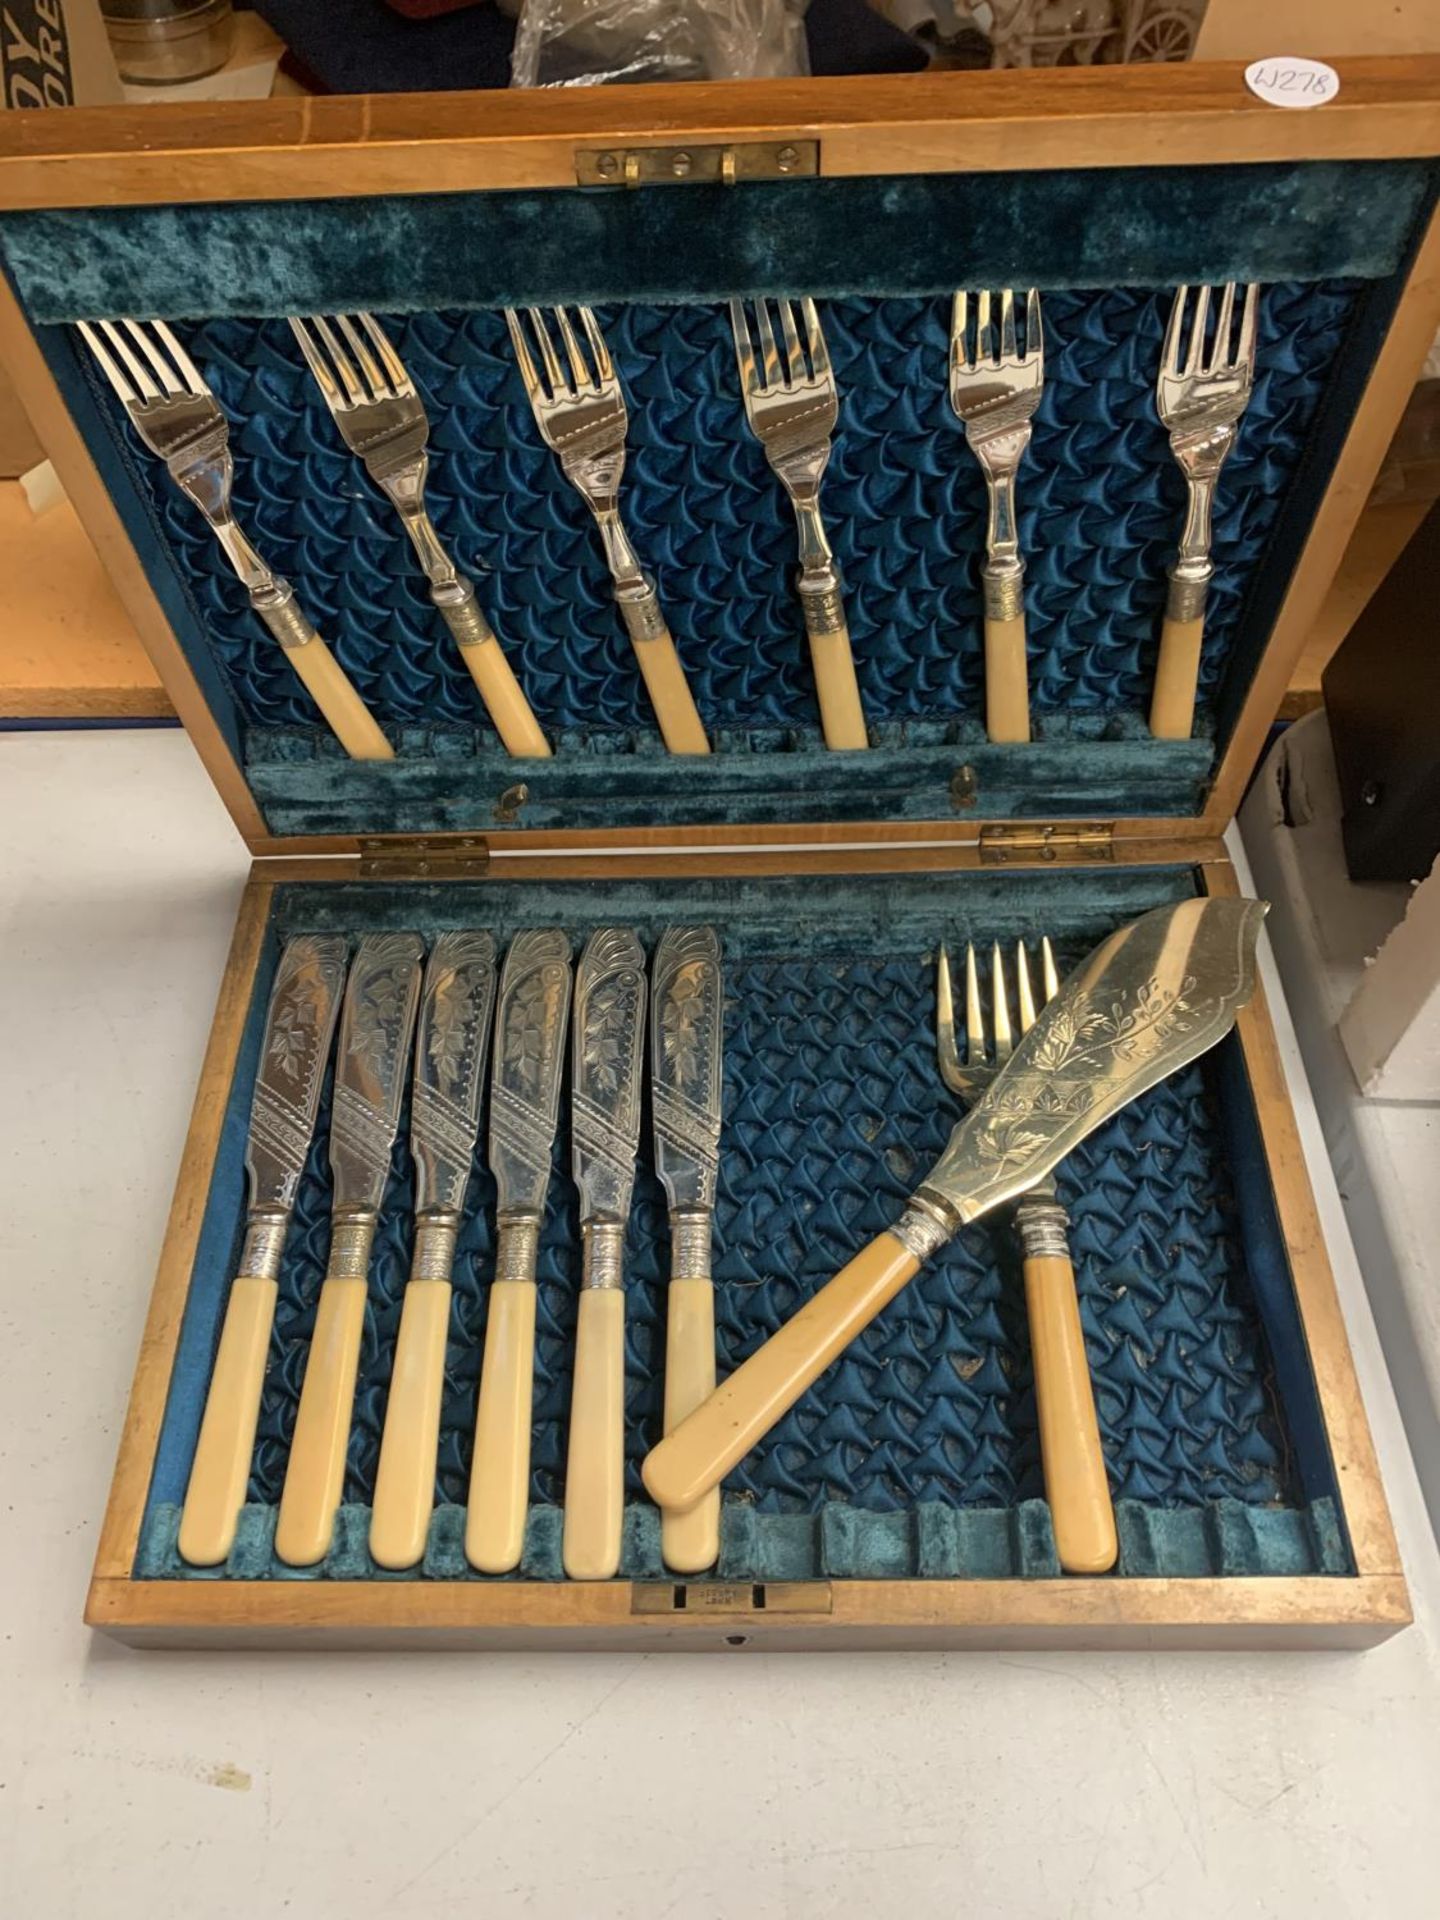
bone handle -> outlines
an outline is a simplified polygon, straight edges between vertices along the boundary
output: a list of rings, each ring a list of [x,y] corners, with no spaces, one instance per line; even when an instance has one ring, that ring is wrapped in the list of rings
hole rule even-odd
[[[843,750],[866,749],[869,743],[844,610],[838,588],[832,587],[821,592],[807,591],[803,581],[800,590],[825,740],[828,748]]]
[[[997,743],[1024,743],[1031,739],[1029,710],[1025,620],[1023,610],[1008,618],[986,618],[984,625],[986,722],[988,739]]]
[[[286,658],[311,695],[339,741],[352,758],[372,760],[392,760],[395,752],[337,661],[300,608],[287,581],[276,579],[268,586],[251,592],[251,603],[284,650]]]
[[[507,750],[516,757],[551,757],[551,748],[539,726],[501,646],[477,602],[472,583],[462,578],[431,589],[431,596],[459,647],[462,659]]]
[[[192,1565],[207,1566],[222,1564],[232,1547],[250,1471],[267,1354],[278,1289],[275,1279],[243,1274],[233,1281],[184,1503],[178,1541],[181,1557]]]
[[[288,1565],[305,1566],[319,1562],[329,1550],[342,1490],[366,1300],[366,1279],[348,1275],[324,1279],[299,1405],[277,1523],[276,1552]]]
[[[533,1396],[536,1283],[533,1277],[495,1279],[490,1292],[467,1515],[466,1552],[469,1562],[483,1573],[503,1573],[512,1570],[521,1560],[528,1507]]]
[[[452,1289],[448,1279],[411,1277],[405,1289],[374,1492],[369,1540],[371,1555],[382,1568],[401,1569],[416,1565],[424,1554],[434,1502],[436,1467]]]
[[[919,1270],[919,1258],[894,1234],[886,1231],[868,1245],[648,1455],[642,1471],[647,1490],[661,1507],[685,1511],[695,1506],[771,1428],[845,1348]]]
[[[624,1294],[618,1287],[585,1287],[580,1294],[567,1463],[562,1549],[563,1568],[570,1579],[609,1579],[618,1572],[623,1518]]]
[[[1166,618],[1163,623],[1159,659],[1150,715],[1151,732],[1155,738],[1175,740],[1190,739],[1193,729],[1204,622],[1203,613],[1187,620]]]
[[[666,747],[674,754],[705,755],[711,749],[653,586],[640,593],[617,598]]]
[[[1061,1567],[1070,1573],[1101,1573],[1114,1566],[1118,1551],[1116,1528],[1105,1466],[1072,1264],[1067,1255],[1028,1256],[1024,1262],[1024,1284],[1029,1322],[1046,1491]]]
[[[663,1424],[668,1435],[715,1390],[714,1288],[711,1279],[674,1277],[670,1280],[667,1303],[667,1341]],[[717,1485],[688,1511],[661,1510],[661,1552],[666,1565],[679,1573],[699,1573],[714,1564],[719,1552],[720,1493]]]

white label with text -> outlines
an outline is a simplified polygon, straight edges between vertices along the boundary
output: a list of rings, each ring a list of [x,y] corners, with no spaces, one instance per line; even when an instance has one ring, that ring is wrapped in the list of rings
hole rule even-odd
[[[1255,61],[1248,66],[1245,73],[1246,84],[1255,95],[1270,105],[1294,109],[1310,108],[1325,104],[1337,97],[1340,86],[1339,76],[1331,66],[1319,61],[1302,57],[1274,57]]]

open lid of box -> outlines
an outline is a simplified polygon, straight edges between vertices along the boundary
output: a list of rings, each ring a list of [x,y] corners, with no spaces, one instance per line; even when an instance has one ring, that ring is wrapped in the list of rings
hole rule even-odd
[[[1097,70],[13,114],[0,123],[0,249],[8,279],[2,346],[35,396],[38,425],[239,825],[256,851],[348,851],[378,836],[509,836],[528,846],[804,838],[817,823],[860,839],[974,840],[984,822],[1099,820],[1137,838],[1214,835],[1229,817],[1437,320],[1434,207],[1440,172],[1440,60],[1346,62],[1337,99],[1310,113],[1277,112],[1247,92],[1239,67]],[[317,624],[397,750],[391,763],[350,761],[331,737],[195,511],[135,438],[68,323],[123,314],[172,320],[230,417],[238,518]],[[339,441],[283,316],[359,308],[383,316],[430,409],[430,511],[498,631],[556,754],[548,761],[513,760],[498,744],[389,507]],[[503,306],[593,302],[630,398],[625,516],[658,590],[715,752],[705,760],[669,756],[660,742],[589,517],[538,437],[506,341]],[[825,499],[872,743],[864,754],[824,749],[798,598],[791,510],[744,422],[724,301],[760,292],[808,292],[819,300],[842,399]],[[1234,280],[1264,287],[1255,388],[1219,486],[1197,726],[1191,740],[1156,741],[1145,723],[1185,488],[1153,406],[1164,321],[1176,285]],[[952,290],[1037,285],[1045,302],[1046,386],[1019,479],[1034,740],[1009,747],[985,739],[982,658],[983,481],[946,400],[944,361]]]

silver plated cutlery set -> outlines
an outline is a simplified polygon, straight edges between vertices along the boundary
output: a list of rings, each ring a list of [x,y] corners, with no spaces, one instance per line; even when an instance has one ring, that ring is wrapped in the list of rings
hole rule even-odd
[[[570,937],[555,929],[528,930],[513,937],[501,967],[488,931],[448,931],[426,944],[413,932],[365,935],[352,954],[343,935],[296,936],[282,949],[266,1021],[246,1155],[250,1198],[239,1270],[232,1283],[181,1519],[178,1550],[192,1565],[218,1565],[230,1554],[248,1481],[287,1230],[314,1136],[333,1042],[334,1072],[328,1147],[333,1179],[330,1244],[279,1504],[274,1551],[289,1566],[315,1566],[329,1553],[343,1491],[372,1260],[407,1084],[411,1087],[409,1146],[415,1171],[413,1236],[374,1489],[369,1545],[378,1566],[404,1570],[422,1560],[432,1512],[456,1252],[475,1160],[487,1063],[490,1080],[488,1161],[496,1182],[496,1236],[467,1511],[466,1553],[479,1572],[508,1573],[521,1563],[529,1498],[538,1244],[547,1208],[568,1030],[571,1060],[571,1167],[581,1204],[582,1238],[562,1553],[569,1578],[610,1578],[620,1564],[625,1452],[624,1246],[639,1144],[648,1015],[657,1163],[669,1197],[672,1245],[665,1412],[667,1432],[707,1396],[716,1381],[709,1249],[720,1131],[722,958],[712,927],[671,928],[658,943],[651,967],[632,929],[597,929],[573,969]],[[663,1528],[664,1556],[677,1571],[702,1571],[718,1553],[718,1495]]]
[[[194,361],[165,322],[124,319],[79,324],[79,332],[143,441],[206,519],[260,616],[352,758],[393,759],[393,749],[333,654],[300,609],[292,586],[269,567],[237,525],[231,508],[232,466],[227,419]],[[798,540],[797,585],[826,745],[856,751],[869,745],[839,572],[820,512],[821,483],[840,419],[840,395],[814,300],[762,298],[728,303],[743,413],[794,510]],[[539,434],[594,517],[622,619],[669,752],[705,756],[711,747],[656,592],[620,514],[629,416],[621,381],[592,310],[506,310],[510,341]],[[365,312],[290,320],[299,349],[346,444],[393,506],[425,573],[429,593],[506,748],[515,756],[546,757],[552,751],[469,579],[446,550],[425,508],[429,420],[417,387],[378,321]],[[1017,475],[1044,389],[1043,324],[1039,291],[1002,288],[955,294],[947,366],[950,404],[984,477],[988,509],[983,568],[986,727],[994,742],[1031,740],[1022,555],[1016,508]],[[1211,553],[1213,493],[1254,385],[1260,290],[1233,284],[1178,290],[1173,300],[1156,387],[1157,408],[1187,485],[1188,509],[1170,580],[1150,722],[1157,738],[1188,738],[1193,730]]]

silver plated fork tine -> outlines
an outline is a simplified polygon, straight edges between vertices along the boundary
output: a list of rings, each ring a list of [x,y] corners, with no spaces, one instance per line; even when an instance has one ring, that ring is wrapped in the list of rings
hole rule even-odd
[[[991,346],[991,297],[988,289],[980,292],[977,303],[977,326],[974,359],[977,363],[991,360],[993,356]]]
[[[952,1091],[963,1091],[963,1086],[954,1023],[953,987],[947,947],[942,942],[937,955],[936,988],[936,1032],[937,1054],[942,1078]]]
[[[985,1026],[973,942],[968,942],[966,958],[966,1015],[967,1061],[971,1067],[984,1067],[987,1062]]]
[[[1179,375],[1184,314],[1189,288],[1182,284],[1176,291],[1167,324],[1162,352],[1162,371],[1175,376]]]
[[[129,407],[135,404],[138,397],[136,391],[98,333],[89,322],[78,322],[79,330],[91,352],[122,404]]]
[[[1183,369],[1188,374],[1198,373],[1202,365],[1210,300],[1210,287],[1203,284],[1198,291],[1189,345]]]
[[[159,382],[161,393],[172,398],[185,392],[184,384],[174,368],[162,353],[147,328],[137,321],[127,318],[123,324],[145,357]]]
[[[404,365],[385,332],[370,313],[361,311],[356,316],[372,344],[388,378],[392,392],[398,397],[408,397],[415,393],[414,385]]]
[[[535,341],[552,395],[563,395],[572,391],[565,379],[542,311],[531,306],[527,311]]]
[[[965,371],[972,364],[968,357],[968,294],[963,291],[957,291],[954,296],[952,308],[951,343],[951,361]]]
[[[993,1025],[996,1063],[1002,1065],[1008,1060],[1013,1050],[1013,1036],[1009,1012],[1008,985],[1003,952],[999,943],[995,942],[992,949]]]
[[[380,400],[392,397],[387,382],[361,333],[349,315],[342,314],[337,316],[336,324],[346,340],[366,390],[362,396],[365,400]]]
[[[159,400],[163,396],[147,367],[136,357],[122,331],[115,323],[107,320],[100,323],[107,341],[122,362],[141,400]]]
[[[505,316],[512,347],[527,395],[533,402],[540,391],[540,383],[535,365],[531,357],[517,313],[512,309],[506,308]]]
[[[761,349],[763,386],[772,387],[784,384],[780,368],[779,354],[770,319],[767,302],[763,298],[756,301],[757,328]]]
[[[743,392],[747,399],[759,394],[762,385],[754,354],[744,304],[740,300],[730,299],[729,311]]]
[[[1256,351],[1259,286],[1255,283],[1249,283],[1246,288],[1237,353],[1237,362],[1253,372]]]
[[[791,303],[788,298],[779,298],[777,304],[780,316],[790,378],[793,383],[803,382],[808,376],[808,370],[802,352],[799,336]]]
[[[1022,1035],[1030,1030],[1036,1018],[1036,1008],[1030,974],[1027,950],[1024,941],[1020,939],[1016,946],[1017,996],[1019,1024]]]
[[[1225,283],[1222,293],[1212,351],[1207,367],[1208,372],[1216,374],[1234,363],[1231,356],[1231,341],[1235,287],[1235,282]]]
[[[157,334],[165,346],[183,382],[194,397],[207,397],[210,392],[209,386],[181,343],[167,323],[161,320],[157,320],[152,323]]]
[[[305,360],[327,404],[332,410],[345,408],[347,402],[329,363],[316,340],[307,321],[299,316],[291,316],[289,324]]]
[[[591,374],[564,305],[555,307],[555,314],[562,340],[570,365],[573,383],[577,391],[582,388],[590,388],[597,384]]]
[[[1044,342],[1041,303],[1038,290],[1032,287],[1028,290],[1026,298],[1026,340],[1025,359],[1030,360],[1040,360],[1043,364]]]
[[[1047,1003],[1059,992],[1059,980],[1052,946],[1049,937],[1044,936],[1041,943],[1042,972],[1044,999]]]
[[[585,334],[595,358],[598,385],[615,379],[615,371],[604,338],[592,309],[587,306],[577,308]]]
[[[1001,335],[1000,352],[1002,361],[1018,364],[1019,355],[1016,330],[1015,307],[1013,289],[1005,288],[1001,296]]]
[[[832,373],[832,367],[814,299],[806,296],[801,301],[801,310],[805,325],[813,375],[820,379],[829,379]]]
[[[344,397],[343,406],[354,407],[364,404],[366,396],[360,384],[359,375],[329,319],[322,315],[315,315],[312,323],[328,354],[330,363],[343,391]]]

